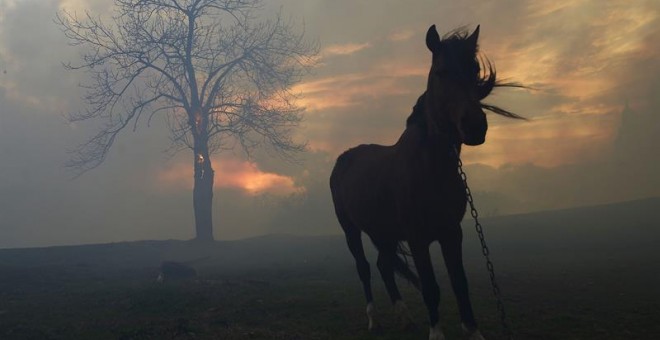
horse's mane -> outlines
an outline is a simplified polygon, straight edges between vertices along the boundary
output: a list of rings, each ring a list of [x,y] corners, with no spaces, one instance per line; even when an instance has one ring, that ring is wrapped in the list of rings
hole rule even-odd
[[[427,92],[424,92],[418,99],[416,103],[413,108],[412,112],[406,121],[406,127],[410,127],[412,125],[416,125],[422,127],[426,127],[426,121],[423,112],[424,99]]]

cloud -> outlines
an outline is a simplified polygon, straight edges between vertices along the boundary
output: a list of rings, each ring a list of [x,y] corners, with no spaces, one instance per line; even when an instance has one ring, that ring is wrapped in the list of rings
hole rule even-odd
[[[401,29],[403,30],[398,30],[390,34],[387,38],[391,41],[397,42],[404,41],[408,40],[413,37],[416,33],[414,30],[408,29]]]
[[[658,12],[647,5],[632,6],[626,1],[612,1],[605,5],[591,1],[569,2],[542,1],[526,7],[527,14],[520,16],[522,28],[505,41],[495,36],[493,41],[483,40],[489,55],[508,56],[499,60],[497,67],[501,73],[523,83],[543,88],[529,95],[534,98],[522,111],[530,110],[532,118],[544,117],[533,124],[522,124],[518,129],[507,126],[513,136],[519,136],[524,128],[535,133],[528,141],[502,140],[502,149],[519,150],[499,162],[520,162],[520,154],[528,155],[534,164],[547,166],[593,160],[595,150],[604,150],[612,141],[618,122],[617,115],[620,111],[625,97],[635,97],[637,101],[648,101],[636,94],[647,84],[646,73],[636,69],[636,65],[649,59],[658,57],[658,51],[651,52],[648,37],[658,31]],[[554,155],[545,160],[533,155],[538,153]],[[529,148],[522,148],[515,143],[528,143]],[[628,89],[622,88],[621,84],[629,84]],[[600,157],[606,157],[606,152],[601,152]],[[539,148],[539,144],[547,145]]]
[[[104,20],[109,19],[113,12],[113,1],[100,1],[78,0],[49,0],[52,1],[59,2],[59,9],[65,10],[74,13],[78,13],[80,14],[87,11],[96,15],[101,15]]]
[[[365,72],[334,75],[303,82],[293,87],[293,91],[303,94],[298,103],[305,107],[308,112],[312,112],[339,108],[354,107],[388,97],[409,94],[414,90],[410,87],[404,86],[406,78],[420,78],[427,74],[428,70],[415,66],[405,65],[398,67],[378,64]]]
[[[481,48],[496,64],[500,78],[521,82],[539,90],[532,91],[499,89],[487,101],[510,109],[532,119],[531,123],[514,122],[492,117],[488,143],[469,155],[466,160],[498,166],[507,163],[531,162],[541,166],[554,166],[589,160],[605,155],[604,151],[611,142],[618,123],[617,116],[624,99],[623,91],[641,101],[647,100],[636,95],[641,84],[648,83],[648,72],[633,71],[634,65],[644,60],[658,59],[658,52],[650,47],[649,39],[657,30],[658,13],[648,2],[634,7],[625,1],[613,1],[604,6],[594,1],[571,2],[541,1],[532,3],[510,2],[495,5],[458,7],[446,12],[459,17],[469,11],[482,25]],[[429,64],[423,42],[423,32],[403,28],[394,29],[382,41],[372,37],[373,45],[358,55],[329,61],[320,68],[326,73],[296,87],[303,95],[302,103],[308,110],[306,125],[309,129],[310,144],[326,150],[341,150],[348,136],[336,132],[342,129],[370,129],[373,124],[366,118],[404,116],[422,91]],[[495,7],[508,6],[508,13],[515,13],[518,20],[505,22],[492,16]],[[379,123],[383,135],[391,135],[394,128],[401,129],[400,122],[391,119],[396,125],[384,127]],[[384,108],[375,103],[393,98],[402,102]],[[353,126],[347,127],[343,114],[351,114]],[[318,133],[322,125],[333,135]],[[622,83],[640,83],[623,90]],[[377,114],[370,112],[376,108],[385,109]],[[351,72],[337,73],[347,67]],[[386,44],[393,40],[398,44]],[[362,142],[374,142],[365,138]]]
[[[214,187],[217,189],[235,189],[240,191],[247,195],[254,196],[267,193],[270,194],[284,196],[304,192],[306,188],[296,185],[294,179],[288,176],[267,172],[261,171],[256,163],[248,161],[242,161],[234,159],[222,158],[216,162],[212,162],[215,173],[214,180]],[[193,185],[192,172],[191,165],[182,162],[178,162],[169,166],[158,173],[156,177],[158,186],[168,188],[179,188],[192,189]]]
[[[381,142],[386,143],[394,142],[402,130],[405,120],[418,96],[428,70],[415,66],[392,67],[387,63],[371,65],[369,69],[361,72],[334,75],[299,84],[293,89],[302,93],[299,104],[306,108],[306,114],[299,138],[308,141],[308,146],[315,151],[323,150],[332,153],[338,153],[349,147],[366,142],[375,143]]]
[[[80,93],[76,91],[78,80],[64,70],[60,62],[78,55],[76,50],[67,45],[66,39],[53,23],[53,16],[57,9],[57,1],[44,1],[27,0],[0,4],[0,84],[7,92],[7,96],[15,100],[21,101],[28,105],[37,106],[39,110],[46,112],[57,110],[65,110],[73,102],[77,102],[77,98],[70,98]]]
[[[371,47],[372,45],[369,43],[349,43],[345,44],[338,44],[330,45],[326,47],[321,51],[321,55],[326,56],[336,56],[334,55],[344,56],[353,54]]]

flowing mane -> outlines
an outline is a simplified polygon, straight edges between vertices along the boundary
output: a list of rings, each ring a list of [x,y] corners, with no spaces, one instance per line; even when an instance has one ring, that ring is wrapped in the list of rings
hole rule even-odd
[[[426,122],[423,116],[423,112],[424,98],[426,93],[423,93],[418,99],[416,103],[413,108],[412,112],[406,120],[406,127],[410,127],[412,125],[417,125],[426,128]]]
[[[477,83],[477,92],[480,98],[483,99],[490,95],[494,88],[499,87],[527,88],[523,85],[516,82],[511,82],[501,81],[497,79],[497,72],[495,67],[485,55],[479,52],[477,44],[477,52],[473,57],[469,56],[462,56],[454,54],[449,54],[449,58],[456,60],[462,57],[467,60],[472,59],[479,69]],[[464,26],[453,30],[443,36],[441,43],[447,46],[447,50],[452,51],[461,51],[456,47],[465,42],[469,37],[469,32]],[[422,116],[424,108],[424,98],[426,91],[418,99],[412,112],[406,121],[406,127],[415,124],[424,127],[426,123]],[[488,103],[481,103],[482,108],[494,113],[508,118],[521,119],[525,120],[525,118],[517,114],[510,111]],[[464,70],[454,70],[460,72],[464,72]],[[461,65],[455,62],[454,65]]]

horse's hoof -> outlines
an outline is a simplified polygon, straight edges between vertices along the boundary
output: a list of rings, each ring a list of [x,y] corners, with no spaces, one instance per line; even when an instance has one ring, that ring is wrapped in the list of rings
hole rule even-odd
[[[369,330],[369,332],[375,335],[380,335],[384,333],[383,328],[380,324],[376,323],[372,325],[371,324],[368,330]]]
[[[403,330],[407,332],[413,332],[417,330],[418,328],[416,324],[413,322],[411,321],[403,325]]]
[[[379,333],[381,330],[380,324],[376,321],[376,317],[375,316],[376,312],[375,307],[372,303],[368,303],[367,307],[366,308],[366,312],[368,319],[368,330],[373,333]]]
[[[445,339],[444,335],[439,325],[437,325],[435,326],[430,328],[429,336],[429,340],[445,340]]]
[[[395,313],[397,317],[399,322],[402,326],[402,329],[408,331],[413,331],[417,329],[416,325],[413,320],[412,316],[408,309],[406,305],[402,300],[397,300],[394,304]]]
[[[464,324],[461,324],[461,326],[463,330],[467,335],[467,338],[470,340],[486,340],[478,329],[469,330]]]

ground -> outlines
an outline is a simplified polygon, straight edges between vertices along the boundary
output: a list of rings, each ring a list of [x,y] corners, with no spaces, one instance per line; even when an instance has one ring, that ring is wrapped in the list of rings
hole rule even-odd
[[[373,250],[369,250],[377,305],[384,328],[377,335],[366,331],[365,303],[353,262],[341,236],[310,237],[274,235],[238,241],[223,241],[208,245],[179,241],[148,241],[65,247],[0,250],[0,339],[384,339],[426,339],[428,330],[421,296],[409,285],[399,280],[403,294],[418,326],[416,330],[401,330],[376,270]],[[508,317],[517,339],[649,339],[660,333],[660,256],[656,251],[660,199],[614,206],[489,219],[484,222]],[[502,331],[492,295],[489,279],[471,223],[465,221],[465,260],[474,306],[482,331],[487,339],[502,339]],[[442,291],[441,320],[447,339],[462,339],[456,307],[438,249],[434,247],[434,262]],[[199,274],[197,278],[157,283],[158,265],[162,260],[191,261]]]

